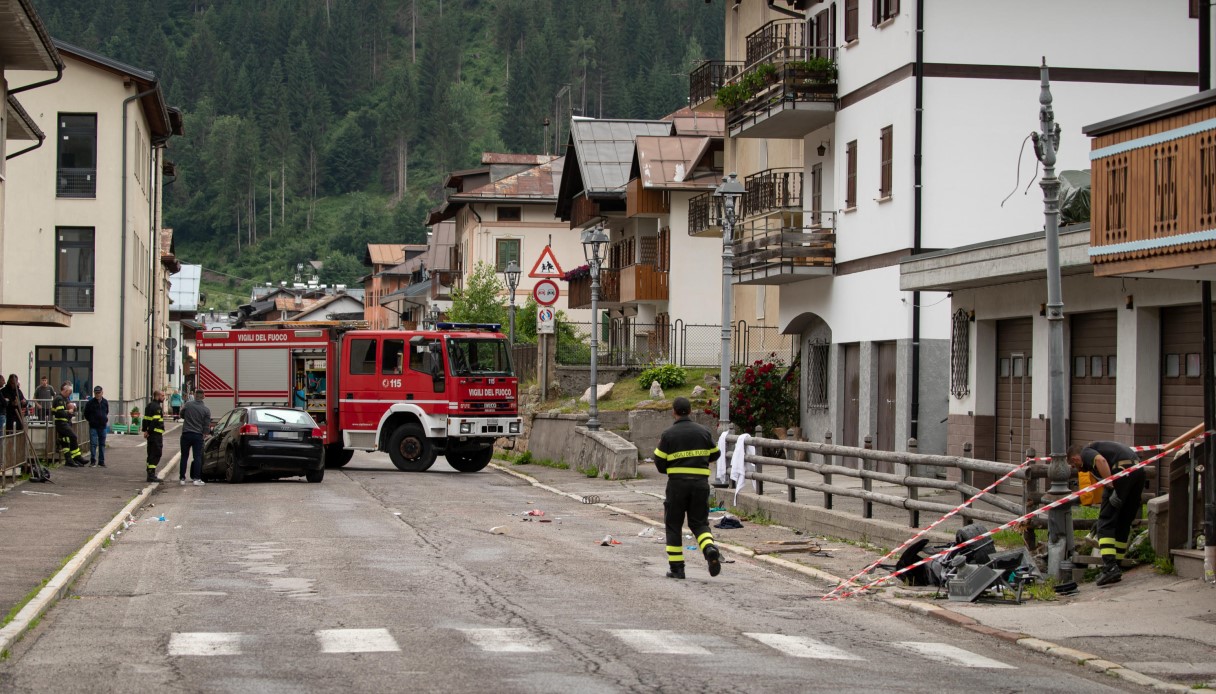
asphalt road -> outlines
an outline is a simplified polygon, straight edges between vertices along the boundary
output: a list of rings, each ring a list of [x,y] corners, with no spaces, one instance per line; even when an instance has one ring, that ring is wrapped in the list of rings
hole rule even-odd
[[[60,602],[0,667],[0,692],[581,692],[729,691],[733,692],[884,691],[1084,692],[1129,691],[1123,684],[1006,644],[868,601],[821,603],[821,587],[740,558],[711,580],[702,561],[689,550],[689,581],[666,580],[663,537],[638,537],[644,524],[535,489],[523,481],[494,471],[459,475],[441,462],[425,474],[399,473],[380,455],[359,454],[343,471],[330,470],[321,485],[296,480],[193,486],[163,485],[142,517],[110,546],[66,601]],[[601,547],[605,534],[622,544]],[[524,521],[533,507],[545,516]]]

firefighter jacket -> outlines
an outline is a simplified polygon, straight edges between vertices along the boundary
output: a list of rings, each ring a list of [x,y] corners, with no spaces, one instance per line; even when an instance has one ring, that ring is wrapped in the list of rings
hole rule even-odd
[[[58,426],[70,426],[72,419],[72,415],[68,409],[70,403],[69,399],[61,394],[57,394],[52,401],[51,409],[55,425]]]
[[[147,405],[144,411],[143,419],[141,430],[149,434],[159,436],[164,434],[164,421],[162,404],[158,401],[152,399]]]
[[[718,459],[720,452],[710,430],[704,426],[692,421],[685,416],[676,420],[673,425],[663,432],[658,447],[654,450],[656,469],[672,478],[708,478],[711,474],[709,464]]]

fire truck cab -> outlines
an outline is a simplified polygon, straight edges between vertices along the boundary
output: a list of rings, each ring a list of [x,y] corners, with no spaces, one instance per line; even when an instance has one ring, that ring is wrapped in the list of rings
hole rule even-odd
[[[325,433],[327,466],[344,466],[356,450],[385,451],[399,471],[426,471],[441,453],[455,470],[475,473],[488,465],[496,438],[519,436],[523,425],[517,411],[518,381],[512,369],[510,348],[498,325],[438,323],[435,330],[365,330],[362,323],[277,322],[241,329],[202,332],[198,337],[197,387],[204,390],[214,418],[237,406],[256,405],[294,406],[309,411]]]

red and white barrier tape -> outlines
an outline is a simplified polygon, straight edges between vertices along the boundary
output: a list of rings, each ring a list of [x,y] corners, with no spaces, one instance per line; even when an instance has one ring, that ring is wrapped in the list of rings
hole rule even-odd
[[[1158,451],[1166,448],[1168,444],[1163,443],[1159,444],[1136,446],[1129,447],[1136,453],[1151,451]],[[1200,434],[1186,442],[1201,440],[1213,434],[1215,432],[1209,431]],[[1041,456],[1027,460],[1032,461],[1050,461],[1051,456]]]
[[[1171,447],[1162,446],[1163,450],[1155,456],[1122,469],[1118,472],[1038,508],[991,530],[934,554],[904,568],[882,577],[851,591],[836,595],[834,590],[820,599],[824,600],[839,600],[859,594],[950,553],[988,538],[997,533],[1021,523],[1033,517],[1070,502],[1081,495],[1112,484],[1116,480],[1122,478],[1154,462],[1194,441],[1201,440],[1212,432],[1206,432],[1187,441]]]
[[[913,536],[897,547],[833,589],[825,598],[829,598],[842,589],[853,585],[859,578],[872,570],[880,564],[909,546],[939,525],[960,512],[982,496],[994,489],[1031,463],[1032,461],[1028,459],[958,506]]]

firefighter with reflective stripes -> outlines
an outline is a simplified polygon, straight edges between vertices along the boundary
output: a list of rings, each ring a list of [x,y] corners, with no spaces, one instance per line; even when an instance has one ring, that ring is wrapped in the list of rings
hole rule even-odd
[[[1121,581],[1122,572],[1119,563],[1124,558],[1132,525],[1139,516],[1142,504],[1141,497],[1146,481],[1146,471],[1142,468],[1114,481],[1104,488],[1098,519],[1094,529],[1103,563],[1103,568],[1096,580],[1096,585],[1102,586]],[[1075,470],[1087,472],[1104,479],[1139,462],[1139,457],[1133,449],[1123,444],[1109,441],[1094,441],[1086,446],[1074,445],[1069,447],[1067,454],[1069,463]]]
[[[154,390],[152,399],[147,405],[145,409],[141,428],[143,436],[147,442],[146,466],[147,470],[146,482],[157,482],[156,472],[162,456],[163,450],[164,419],[163,404],[165,396],[162,390]]]
[[[51,409],[56,437],[60,445],[60,451],[66,467],[85,467],[77,436],[72,427],[72,417],[77,405],[69,399],[73,391],[72,382],[66,381],[61,384],[60,393],[52,399]]]
[[[691,404],[687,398],[679,397],[673,401],[674,424],[664,431],[654,452],[656,468],[668,476],[664,506],[665,510],[666,549],[669,566],[667,578],[685,579],[682,530],[685,518],[696,539],[697,545],[707,559],[710,576],[717,576],[721,570],[720,552],[714,543],[708,523],[708,515],[710,464],[718,459],[720,453],[710,429],[690,420]]]

